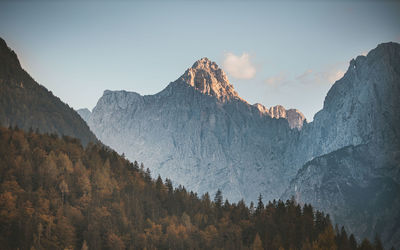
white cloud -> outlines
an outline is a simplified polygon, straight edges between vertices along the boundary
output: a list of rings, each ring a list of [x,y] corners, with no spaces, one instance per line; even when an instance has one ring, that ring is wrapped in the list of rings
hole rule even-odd
[[[313,71],[310,69],[307,70],[303,73],[295,78],[297,79],[297,80],[304,84],[312,82],[311,78],[312,78]]]
[[[240,56],[236,56],[235,54],[229,52],[225,54],[225,57],[223,63],[223,67],[224,69],[227,73],[235,78],[240,79],[250,79],[254,77],[256,72],[256,70],[255,66],[251,63],[249,54],[248,53],[244,53]]]
[[[302,74],[296,77],[297,80],[304,84],[332,84],[336,81],[343,77],[345,71],[338,69],[331,69],[326,71],[316,72],[310,69],[308,69]]]
[[[282,73],[279,74],[268,78],[264,81],[268,86],[275,87],[276,87],[283,84],[287,83],[288,81],[286,74]]]
[[[340,70],[332,70],[334,71],[326,72],[326,78],[328,79],[329,83],[333,83],[338,80],[342,78],[344,76],[345,72],[346,71]]]

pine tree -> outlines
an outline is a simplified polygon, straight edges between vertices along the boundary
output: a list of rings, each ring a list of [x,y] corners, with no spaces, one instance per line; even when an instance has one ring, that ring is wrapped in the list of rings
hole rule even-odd
[[[339,249],[347,250],[351,249],[350,243],[346,232],[343,226],[341,228],[339,239],[340,238],[338,246]]]
[[[357,242],[353,234],[351,234],[349,238],[349,244],[351,249],[357,249]]]
[[[258,203],[257,205],[256,212],[257,214],[261,213],[264,209],[264,204],[262,200],[262,196],[260,192],[258,199]]]
[[[149,168],[147,168],[145,174],[145,179],[149,184],[151,181],[151,172]]]
[[[216,193],[214,198],[214,202],[216,207],[219,208],[222,206],[223,196],[222,197],[222,192],[219,188]]]
[[[163,186],[163,182],[160,175],[158,175],[158,177],[156,181],[156,186],[157,190],[161,190]]]
[[[169,194],[172,194],[173,192],[173,188],[172,181],[170,179],[166,178],[165,183],[166,186]]]

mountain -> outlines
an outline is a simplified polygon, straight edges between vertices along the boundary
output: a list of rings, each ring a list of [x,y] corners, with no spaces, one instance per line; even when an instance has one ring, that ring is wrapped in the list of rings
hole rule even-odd
[[[142,96],[134,92],[106,90],[93,110],[87,122],[99,139],[120,153],[124,153],[130,159],[136,159],[143,162],[157,175],[165,176],[195,192],[202,193],[209,192],[214,193],[220,188],[226,197],[233,201],[237,201],[243,198],[248,201],[256,200],[260,192],[267,200],[279,197],[296,173],[297,169],[286,167],[286,160],[282,156],[288,149],[290,138],[299,133],[298,129],[291,129],[287,119],[275,119],[288,116],[284,108],[282,114],[261,111],[257,105],[251,105],[239,97],[223,71],[215,63],[204,58],[194,63],[182,76],[155,95]],[[276,115],[273,119],[270,114]]]
[[[342,223],[359,236],[372,238],[376,232],[381,235],[387,247],[392,246],[400,247],[400,213],[400,145],[400,45],[395,43],[386,43],[380,45],[365,56],[360,56],[350,62],[350,66],[344,77],[335,83],[328,93],[324,103],[324,108],[314,116],[314,121],[304,126],[299,139],[298,150],[295,154],[297,159],[301,161],[311,159],[315,156],[321,156],[306,163],[291,182],[283,197],[297,196],[298,202],[311,203],[319,209],[330,213],[335,222]]]
[[[367,56],[359,56],[351,61],[345,75],[332,86],[325,99],[323,109],[316,114],[312,122],[308,123],[298,110],[287,110],[280,106],[267,108],[260,104],[251,105],[239,97],[223,72],[216,64],[205,58],[198,61],[177,80],[171,83],[160,93],[148,96],[142,96],[136,93],[123,91],[105,91],[87,121],[89,125],[100,139],[121,153],[125,153],[129,159],[140,159],[157,174],[169,177],[197,192],[214,192],[219,188],[231,200],[245,199],[254,202],[259,192],[267,199],[298,197],[298,202],[309,202],[316,205],[318,209],[331,212],[333,218],[355,231],[358,237],[373,237],[375,233],[382,233],[387,244],[399,245],[396,239],[400,225],[390,223],[389,217],[397,217],[398,201],[394,197],[399,197],[399,154],[400,94],[399,43],[384,43],[369,52]],[[350,196],[369,191],[371,196],[384,197],[392,201],[381,214],[372,212],[383,208],[379,202],[381,198],[372,199],[367,206],[356,206],[354,202],[346,202]],[[373,222],[345,220],[355,213],[362,214]],[[343,194],[338,191],[342,185],[349,185],[358,190]],[[349,171],[353,173],[365,173],[362,180],[348,176]],[[332,191],[339,192],[334,198],[326,194]],[[368,162],[359,159],[364,153]],[[354,153],[346,153],[350,148],[355,148]],[[323,180],[316,187],[314,180]],[[310,166],[319,166],[312,171]]]
[[[75,111],[45,88],[37,83],[26,71],[22,69],[16,54],[9,48],[4,40],[0,38],[0,125],[5,126],[16,126],[27,131],[30,129],[36,130],[37,128],[40,132],[55,133],[61,135],[66,135],[79,138],[84,145],[90,142],[97,142],[96,138],[87,125]]]
[[[79,109],[75,111],[81,116],[83,120],[87,121],[89,119],[91,114],[90,110],[86,108],[81,108],[83,109]]]

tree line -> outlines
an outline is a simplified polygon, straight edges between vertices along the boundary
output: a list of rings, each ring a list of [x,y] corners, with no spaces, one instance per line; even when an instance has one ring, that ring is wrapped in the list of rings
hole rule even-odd
[[[256,205],[247,206],[243,200],[235,204],[223,199],[223,194],[219,191],[212,197],[207,193],[199,196],[181,186],[174,188],[170,179],[164,180],[160,177],[153,179],[149,170],[136,162],[130,162],[109,148],[98,144],[90,144],[83,148],[79,140],[65,136],[61,138],[53,134],[39,134],[32,131],[24,132],[16,128],[0,128],[0,249],[179,249],[323,249],[376,250],[383,249],[379,236],[372,242],[366,239],[359,243],[352,234],[348,234],[344,228],[334,227],[328,215],[315,210],[311,205],[300,206],[294,200],[263,202],[261,194]]]

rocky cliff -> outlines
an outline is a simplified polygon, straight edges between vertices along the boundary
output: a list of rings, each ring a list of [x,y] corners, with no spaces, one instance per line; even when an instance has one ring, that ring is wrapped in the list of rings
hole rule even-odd
[[[291,129],[295,128],[299,130],[301,130],[303,126],[303,124],[307,122],[305,117],[300,111],[296,109],[292,109],[286,110],[283,106],[279,105],[271,107],[269,109],[262,105],[262,104],[257,103],[253,105],[262,113],[268,115],[273,118],[280,119],[278,118],[283,118],[287,120]]]
[[[373,239],[377,233],[388,249],[393,246],[400,247],[400,229],[398,223],[400,216],[400,201],[399,164],[400,154],[399,150],[388,152],[376,151],[375,147],[369,144],[362,144],[355,146],[348,146],[325,155],[320,156],[305,164],[299,171],[282,197],[286,199],[292,196],[301,204],[310,203],[317,208],[329,213],[334,222],[340,225],[344,225],[346,229],[355,234],[358,239],[365,238]]]
[[[348,69],[343,78],[337,81],[329,91],[325,99],[323,109],[316,114],[313,122],[305,125],[302,130],[299,144],[301,148],[296,158],[304,162],[309,160],[316,156],[325,154],[346,146],[371,143],[380,147],[391,149],[394,144],[399,145],[400,137],[400,115],[400,101],[399,97],[400,91],[400,45],[395,43],[386,43],[369,52],[367,56],[359,56],[351,61]]]
[[[317,155],[322,155],[312,160],[304,165],[292,181],[282,198],[289,198],[293,194],[300,203],[311,203],[318,208],[330,213],[335,222],[345,225],[359,237],[366,237],[373,238],[376,233],[382,237],[387,247],[400,246],[400,227],[398,223],[400,217],[400,150],[400,44],[389,43],[380,45],[366,56],[360,56],[350,62],[349,69],[342,79],[336,82],[329,92],[325,100],[323,110],[316,114],[313,122],[303,127],[297,146],[299,151],[294,151],[298,162],[312,158]]]

